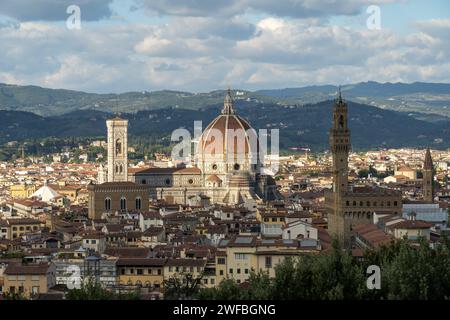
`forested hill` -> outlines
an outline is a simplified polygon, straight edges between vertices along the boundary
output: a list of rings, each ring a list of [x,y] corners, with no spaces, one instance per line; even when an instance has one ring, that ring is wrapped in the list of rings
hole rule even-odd
[[[439,121],[434,123],[418,120],[407,114],[349,102],[349,120],[353,149],[363,149],[383,147],[417,147],[422,148],[428,146],[441,149],[450,147],[450,121]],[[316,151],[328,149],[328,131],[331,125],[332,102],[328,101],[302,106],[282,106],[275,104],[256,104],[249,102],[237,101],[237,113],[243,117],[248,119],[255,129],[280,129],[280,149],[287,149],[293,147],[309,147]],[[105,120],[112,114],[93,110],[79,110],[63,115],[44,117],[32,113],[13,111],[0,111],[0,142],[49,137],[105,136],[106,132]],[[192,131],[194,120],[203,120],[203,129],[220,111],[220,103],[197,110],[191,110],[179,108],[170,108],[141,111],[130,114],[125,113],[121,116],[130,120],[129,133],[131,137],[147,138],[150,140],[159,139],[168,143],[172,130],[183,127]]]

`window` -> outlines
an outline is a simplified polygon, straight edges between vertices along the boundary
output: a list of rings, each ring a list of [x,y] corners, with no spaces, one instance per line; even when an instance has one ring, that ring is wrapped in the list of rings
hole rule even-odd
[[[126,198],[121,198],[120,201],[120,209],[122,210],[126,210],[127,206],[126,202]]]
[[[143,275],[143,269],[137,269],[137,275]]]
[[[212,167],[213,170],[217,170],[217,165],[215,164],[213,164]]]
[[[96,244],[96,240],[91,240],[91,242],[92,244]]]
[[[346,202],[346,206],[349,206],[350,204],[348,200]]]
[[[157,272],[158,275],[161,275],[162,274],[162,270],[160,269],[158,269]]]
[[[239,268],[237,268],[237,274],[240,274],[241,273],[241,269]]]
[[[234,170],[239,170],[240,169],[240,165],[236,163],[235,165],[234,163]]]
[[[265,264],[266,268],[271,268],[272,266],[272,257],[265,257]]]
[[[170,179],[166,179],[165,182],[166,185],[170,185],[171,181]]]
[[[246,260],[248,256],[246,253],[235,253],[235,259],[238,260]]]
[[[106,198],[105,201],[105,210],[111,210],[111,200],[110,198]]]
[[[233,269],[231,267],[229,270],[230,275],[231,274],[233,273]]]
[[[249,272],[249,269],[245,269],[244,272],[246,274],[250,273]]]
[[[117,139],[116,142],[116,155],[121,155],[122,153],[122,144],[120,139]]]
[[[146,179],[142,179],[141,182],[141,184],[147,184],[147,183]]]
[[[277,218],[272,218],[272,222],[276,222],[277,220]]]
[[[33,286],[32,289],[32,294],[39,294],[39,287],[37,286]]]
[[[193,184],[194,180],[193,182],[193,179],[189,179],[188,182],[189,184]]]
[[[223,276],[224,275],[224,271],[222,270],[220,270],[219,273],[219,275]]]
[[[135,199],[135,209],[140,210],[141,208],[141,198],[139,197]]]
[[[225,258],[218,258],[218,264],[225,264]]]
[[[210,284],[213,285],[215,284],[215,279],[213,278],[211,279],[210,280]]]

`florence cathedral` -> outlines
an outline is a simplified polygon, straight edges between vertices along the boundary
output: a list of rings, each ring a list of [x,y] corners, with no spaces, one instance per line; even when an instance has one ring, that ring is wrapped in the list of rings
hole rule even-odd
[[[107,120],[107,165],[105,169],[102,165],[98,174],[98,185],[89,185],[90,196],[89,207],[90,217],[99,218],[103,212],[111,212],[119,210],[132,210],[137,209],[138,199],[145,199],[141,195],[145,189],[148,194],[145,198],[164,200],[168,203],[188,205],[205,205],[209,204],[240,205],[255,209],[257,202],[280,199],[274,179],[269,175],[262,174],[262,165],[259,154],[260,150],[259,140],[256,132],[245,119],[236,114],[230,89],[224,99],[222,111],[205,129],[199,139],[196,149],[195,162],[190,166],[166,168],[128,168],[127,151],[127,137],[128,121],[117,116],[112,119]],[[107,197],[104,192],[116,195]]]

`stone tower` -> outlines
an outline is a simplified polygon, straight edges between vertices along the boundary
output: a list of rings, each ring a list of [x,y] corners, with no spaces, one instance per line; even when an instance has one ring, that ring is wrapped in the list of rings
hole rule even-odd
[[[423,170],[423,197],[425,201],[429,202],[433,202],[434,198],[433,181],[434,180],[433,173],[433,164],[431,155],[430,150],[431,149],[427,148],[424,161]]]
[[[127,137],[128,121],[117,116],[115,118],[107,120],[107,157],[108,161],[107,166],[108,182],[113,182],[128,181],[128,163],[127,152],[128,148],[127,143]]]
[[[348,190],[348,158],[351,147],[350,140],[350,130],[348,129],[347,116],[347,104],[342,99],[341,93],[339,88],[339,95],[333,106],[333,125],[329,132],[329,141],[332,154],[333,162],[332,166],[333,170],[333,192],[340,194]]]
[[[330,150],[332,154],[332,166],[333,184],[332,188],[326,197],[327,205],[329,209],[328,214],[328,228],[331,235],[338,238],[341,242],[345,242],[345,232],[347,228],[343,210],[344,193],[348,191],[348,158],[351,147],[350,140],[350,130],[348,129],[347,114],[347,103],[343,101],[340,90],[338,96],[333,105],[333,112],[332,127],[329,132],[329,136]]]

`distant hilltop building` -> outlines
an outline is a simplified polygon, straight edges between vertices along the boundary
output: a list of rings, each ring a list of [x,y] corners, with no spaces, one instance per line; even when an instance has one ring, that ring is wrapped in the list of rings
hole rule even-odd
[[[350,133],[348,126],[348,109],[347,104],[342,98],[340,90],[339,95],[333,106],[333,125],[329,133],[329,139],[332,156],[333,181],[332,190],[326,190],[325,195],[325,205],[327,209],[328,217],[328,228],[331,236],[336,237],[345,246],[349,246],[354,227],[358,225],[373,223],[373,214],[381,212],[396,214],[400,214],[402,210],[402,196],[400,191],[393,190],[385,188],[361,187],[356,187],[349,185],[348,157],[351,148]]]
[[[101,164],[98,175],[98,185],[90,185],[90,212],[97,217],[102,213],[117,209],[123,210],[136,209],[127,195],[128,188],[133,189],[129,197],[136,197],[138,192],[136,188],[145,188],[152,199],[163,199],[167,202],[177,204],[193,204],[196,198],[204,204],[206,198],[213,204],[219,204],[255,206],[256,202],[262,200],[274,200],[279,198],[274,179],[270,176],[261,174],[262,165],[258,157],[254,158],[255,154],[252,149],[256,147],[256,156],[259,150],[259,141],[255,131],[248,122],[235,113],[231,90],[227,91],[221,113],[204,130],[198,142],[196,153],[196,161],[194,167],[184,168],[128,168],[127,149],[127,135],[128,121],[117,116],[107,121],[108,137],[107,145],[108,151],[106,168]],[[108,192],[115,193],[114,188],[120,188],[127,205],[118,205],[112,203],[119,201],[118,195],[110,196]],[[241,130],[245,133],[242,140],[232,144],[229,137],[234,139],[233,130]],[[222,148],[216,148],[211,146],[218,131],[223,139],[218,145]],[[111,204],[104,199],[110,199]]]

